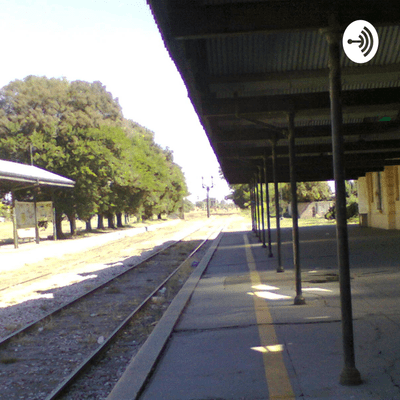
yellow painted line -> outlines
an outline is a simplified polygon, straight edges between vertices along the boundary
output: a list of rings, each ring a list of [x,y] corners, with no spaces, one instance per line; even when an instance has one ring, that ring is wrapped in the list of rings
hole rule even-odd
[[[269,399],[295,399],[295,395],[291,384],[281,351],[266,351],[262,353],[266,378],[268,386],[269,394]],[[279,346],[279,344],[273,324],[272,316],[271,316],[267,302],[257,296],[253,296],[256,316],[259,332],[261,347],[267,349],[273,346]],[[262,284],[260,276],[256,268],[255,262],[247,236],[243,235],[245,243],[245,250],[252,286],[257,286]]]

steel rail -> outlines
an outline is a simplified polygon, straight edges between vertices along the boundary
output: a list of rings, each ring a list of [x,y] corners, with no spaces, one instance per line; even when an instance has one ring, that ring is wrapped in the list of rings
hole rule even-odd
[[[37,280],[46,276],[52,275],[50,274],[52,273],[48,273],[46,274],[40,275],[36,277],[20,282],[17,283],[17,284],[4,287],[0,288],[0,292],[8,289],[11,288],[19,286],[32,281]]]
[[[0,288],[0,292],[6,290],[10,288],[16,287],[20,285],[34,281],[44,277],[52,275],[51,273],[45,273],[47,274],[40,275],[30,279],[16,283],[16,284],[3,287]],[[158,225],[153,225],[154,229],[151,229],[151,224],[150,226],[146,226],[144,227],[146,232],[155,231],[153,230],[158,229],[158,226]],[[80,263],[80,261],[79,261],[72,263],[71,266],[76,265]],[[97,248],[97,246],[93,248],[89,248],[88,250],[92,250]],[[65,268],[62,268],[58,271],[62,271],[66,269]],[[130,236],[126,236],[121,238],[122,239]],[[161,228],[162,226],[163,225],[159,225]],[[65,255],[69,255],[68,253]]]
[[[168,282],[193,256],[197,252],[202,248],[212,235],[224,229],[221,227],[214,231],[196,247],[182,263],[160,284],[131,312],[99,347],[89,356],[73,371],[43,400],[55,400],[61,394],[84,372],[86,368],[90,366],[96,358],[103,354],[116,338],[117,336],[125,327]]]
[[[122,272],[108,280],[98,285],[89,291],[83,294],[78,296],[66,304],[62,305],[54,310],[48,313],[42,317],[28,324],[16,331],[5,337],[0,340],[0,347],[4,345],[14,338],[24,333],[27,333],[37,325],[54,316],[81,300],[93,294],[93,293],[109,284],[111,282],[147,262],[162,252],[179,243],[189,236],[201,229],[206,225],[208,221],[201,226],[192,230],[186,235],[164,247],[152,254],[151,254],[138,263],[132,266],[128,269]]]

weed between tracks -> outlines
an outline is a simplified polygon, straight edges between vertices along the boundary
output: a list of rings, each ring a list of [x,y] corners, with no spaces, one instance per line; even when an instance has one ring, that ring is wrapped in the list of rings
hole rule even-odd
[[[6,326],[5,327],[4,329],[8,332],[11,333],[16,331],[22,328],[22,324],[10,324]]]
[[[0,361],[1,364],[11,364],[15,363],[19,361],[19,359],[14,357],[4,357],[6,358],[1,358]]]
[[[111,286],[113,287],[108,287],[106,291],[106,294],[119,294],[121,293],[121,289],[116,286]]]

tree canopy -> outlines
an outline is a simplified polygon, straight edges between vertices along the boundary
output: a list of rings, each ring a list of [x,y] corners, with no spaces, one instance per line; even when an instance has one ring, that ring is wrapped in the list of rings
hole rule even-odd
[[[299,202],[308,202],[330,200],[332,195],[330,188],[327,182],[299,182],[297,185],[297,198]],[[243,209],[250,207],[250,188],[248,184],[238,184],[236,185],[230,185],[232,192],[228,198],[233,200],[237,206]],[[285,208],[282,206],[286,205],[292,201],[291,191],[289,183],[281,183],[279,186],[281,207]],[[274,201],[275,192],[274,185],[269,182],[269,194],[270,202],[269,206],[272,214],[274,214],[275,206]]]
[[[134,122],[124,118],[118,103],[100,82],[69,81],[64,79],[29,76],[22,80],[13,81],[0,90],[0,158],[29,164],[33,153],[33,164],[75,180],[76,184],[73,190],[57,190],[55,204],[59,222],[63,214],[67,214],[73,230],[76,215],[87,223],[96,214],[108,217],[125,213],[135,214],[140,218],[149,218],[154,215],[170,214],[182,206],[182,199],[188,194],[184,175],[180,167],[174,163],[172,151],[160,147],[154,140],[154,133]]]
[[[298,202],[310,202],[327,200],[331,200],[332,193],[329,186],[327,182],[297,182],[297,196]],[[281,188],[282,192],[282,198],[286,201],[290,203],[292,200],[291,192],[291,188],[289,183],[284,183]]]

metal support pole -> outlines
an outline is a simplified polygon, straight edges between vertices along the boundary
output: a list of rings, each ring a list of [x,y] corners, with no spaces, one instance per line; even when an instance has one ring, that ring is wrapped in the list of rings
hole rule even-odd
[[[260,191],[261,211],[261,218],[262,238],[262,247],[265,248],[266,246],[265,224],[264,208],[263,189],[263,183],[261,171],[261,167],[259,167],[259,171],[258,175],[260,187]]]
[[[256,182],[258,193],[258,238],[261,243],[262,241],[262,217],[261,210],[262,206],[261,199],[261,192],[262,188],[261,185],[258,180],[258,175],[256,171]]]
[[[296,292],[296,296],[294,300],[295,305],[305,305],[305,300],[302,294],[301,276],[300,259],[299,231],[298,226],[298,215],[297,192],[296,170],[295,159],[295,142],[294,119],[294,114],[290,113],[288,116],[289,149],[290,173],[291,194],[292,200],[292,216],[293,226],[292,230],[293,242],[293,257],[295,273]]]
[[[277,247],[277,251],[278,255],[277,260],[278,264],[277,268],[277,272],[284,272],[284,268],[282,267],[281,256],[281,246],[280,223],[279,200],[279,192],[277,176],[277,170],[276,149],[276,145],[277,139],[273,140],[272,151],[273,169],[273,173],[275,192],[275,201],[276,217]]]
[[[51,190],[52,202],[53,222],[53,240],[56,241],[57,241],[57,237],[56,220],[56,215],[55,202],[55,198],[54,189]]]
[[[252,226],[252,231],[254,231],[254,214],[253,203],[252,186],[250,181],[249,185],[250,203],[251,220]]]
[[[254,183],[255,182],[256,201],[256,209],[257,219],[256,234],[259,239],[259,241],[261,241],[260,222],[260,210],[259,191],[257,176],[257,172],[255,175]]]
[[[252,225],[252,230],[254,233],[254,226],[255,228],[254,219],[254,214],[253,197],[253,193],[252,182],[249,183],[250,202],[251,219]]]
[[[266,191],[266,195],[267,213],[267,217],[268,237],[268,244],[269,258],[273,257],[272,249],[271,230],[270,218],[269,199],[269,184],[267,175],[266,156],[264,156],[264,176]]]
[[[36,244],[39,244],[40,242],[39,229],[38,225],[37,210],[37,202],[36,197],[37,187],[34,187],[33,189],[34,211],[35,230],[35,238]]]
[[[331,108],[331,118],[333,163],[336,193],[336,218],[337,246],[340,280],[340,292],[342,319],[342,328],[344,359],[344,367],[340,376],[340,383],[344,385],[357,385],[362,383],[359,371],[356,369],[355,362],[351,296],[350,277],[349,254],[346,209],[346,200],[343,141],[343,137],[341,132],[342,122],[341,91],[340,50],[341,35],[339,29],[327,31],[328,46],[329,48],[329,85]]]
[[[207,218],[210,218],[210,207],[209,192],[210,189],[207,185],[207,199],[206,197],[207,203]]]
[[[18,242],[18,237],[17,224],[16,213],[15,194],[12,190],[11,194],[12,196],[12,210],[13,228],[13,234],[14,244],[14,248],[18,248],[19,243]]]
[[[252,213],[253,231],[255,234],[256,232],[256,225],[257,223],[256,219],[256,215],[255,196],[255,190],[253,182],[251,182],[250,187],[251,199]]]
[[[213,189],[213,178],[211,175],[211,186],[208,186],[204,184],[204,177],[202,177],[202,186],[203,190],[205,188],[207,192],[207,196],[206,200],[207,204],[206,203],[207,209],[207,218],[211,217],[210,216],[210,205],[209,192],[212,187]]]

